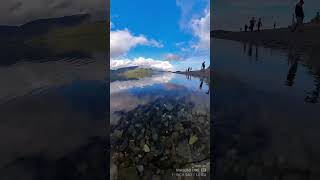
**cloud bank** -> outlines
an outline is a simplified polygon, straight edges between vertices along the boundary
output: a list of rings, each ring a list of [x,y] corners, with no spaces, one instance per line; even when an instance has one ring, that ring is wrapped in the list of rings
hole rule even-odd
[[[197,44],[194,47],[197,49],[209,49],[210,47],[210,10],[208,9],[206,9],[203,16],[202,17],[191,20],[191,28],[194,35],[198,40]]]
[[[169,53],[165,55],[165,60],[167,61],[182,60],[182,57],[178,55],[170,53]]]
[[[174,69],[173,65],[168,61],[166,61],[156,60],[151,58],[137,57],[139,58],[129,59],[111,59],[110,66],[111,69],[117,69],[125,67],[137,66],[145,68],[149,68],[168,71],[173,71]]]
[[[153,39],[148,39],[143,35],[134,36],[128,29],[123,29],[125,30],[120,30],[110,31],[110,56],[113,58],[118,57],[124,55],[128,52],[133,48],[139,45],[142,45],[155,47],[159,48],[163,47],[162,43],[157,41]]]

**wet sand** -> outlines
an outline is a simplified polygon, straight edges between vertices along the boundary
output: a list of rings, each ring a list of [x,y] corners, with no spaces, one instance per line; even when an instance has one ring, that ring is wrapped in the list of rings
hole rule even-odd
[[[262,30],[259,32],[256,31],[252,32],[239,32],[227,31],[219,30],[211,31],[211,37],[221,39],[238,41],[242,42],[246,42],[271,48],[283,49],[287,49],[294,48],[305,51],[306,50],[311,50],[316,47],[320,44],[320,23],[316,24],[317,23],[305,23],[299,30],[295,32],[291,32],[290,28],[286,28],[268,29]]]

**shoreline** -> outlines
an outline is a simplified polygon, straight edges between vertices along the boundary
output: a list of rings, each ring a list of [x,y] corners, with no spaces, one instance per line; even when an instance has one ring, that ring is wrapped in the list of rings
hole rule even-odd
[[[251,32],[239,32],[231,31],[217,30],[211,31],[211,37],[214,38],[228,40],[236,41],[246,43],[251,43],[256,45],[260,45],[265,47],[279,49],[298,49],[304,51],[312,50],[313,48],[317,48],[320,44],[320,23],[306,23],[299,29],[303,32],[291,32],[290,28],[265,29],[258,32],[257,31]]]
[[[199,70],[195,71],[188,71],[190,72],[182,71],[178,71],[172,73],[181,74],[192,76],[204,78],[210,79],[210,68],[208,68],[203,71]]]

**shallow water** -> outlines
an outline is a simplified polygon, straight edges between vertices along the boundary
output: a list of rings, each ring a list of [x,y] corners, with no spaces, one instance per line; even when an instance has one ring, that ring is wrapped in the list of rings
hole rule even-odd
[[[46,54],[40,50],[34,49],[34,52],[41,51],[41,57],[25,54],[18,51],[14,54],[2,51],[1,57],[6,58],[0,66],[0,81],[1,85],[0,91],[0,179],[105,179],[106,175],[105,150],[106,124],[108,108],[108,98],[106,76],[106,55],[101,53],[84,54],[75,52],[63,54]]]
[[[248,179],[269,179],[278,178],[298,179],[319,178],[319,171],[320,145],[317,143],[320,137],[320,106],[318,102],[320,86],[319,57],[315,51],[307,52],[300,52],[296,50],[278,50],[260,47],[250,44],[221,40],[214,40],[214,66],[215,75],[214,82],[213,113],[215,114],[214,129],[215,173],[217,179],[237,179],[241,178]]]
[[[189,168],[199,166],[206,168],[207,172],[203,179],[209,179],[210,145],[210,127],[209,123],[210,113],[210,97],[209,87],[206,80],[173,73],[162,73],[135,80],[121,81],[112,82],[110,86],[110,93],[111,133],[110,137],[111,145],[111,178],[136,179],[143,176],[148,179],[164,178],[169,179],[177,179],[176,172],[176,168]]]

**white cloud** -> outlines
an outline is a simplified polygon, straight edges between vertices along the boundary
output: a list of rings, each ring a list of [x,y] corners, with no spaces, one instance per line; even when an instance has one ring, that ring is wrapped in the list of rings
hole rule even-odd
[[[169,53],[165,55],[165,60],[167,61],[180,60],[183,58],[178,55],[170,53]]]
[[[136,36],[132,35],[126,28],[125,30],[121,30],[111,31],[110,34],[110,56],[112,57],[116,57],[122,55],[126,53],[132,48],[138,45],[146,45],[148,42],[147,38],[146,38],[142,35]]]
[[[178,42],[175,44],[177,47],[181,47],[186,44],[185,43],[185,42],[181,41],[183,42]]]
[[[162,43],[159,42],[153,39],[149,40],[143,35],[134,36],[128,29],[123,29],[125,30],[120,30],[110,31],[110,56],[113,57],[118,57],[122,55],[125,55],[130,49],[135,47],[139,45],[143,45],[156,47],[159,48],[163,47]]]
[[[190,18],[192,14],[192,10],[194,6],[195,2],[196,4],[195,0],[176,0],[176,4],[179,8],[180,6],[181,12],[181,18],[179,24],[180,22],[180,28],[183,29],[187,28],[187,25]]]
[[[163,46],[163,44],[162,43],[157,41],[153,39],[151,39],[148,44],[151,46],[159,48],[162,48]]]
[[[194,46],[194,48],[199,49],[209,49],[210,47],[210,10],[208,9],[206,9],[203,16],[199,18],[192,19],[190,25],[193,33],[196,38],[197,36],[198,41]]]
[[[137,66],[145,68],[149,68],[161,70],[170,71],[174,71],[174,67],[173,66],[169,61],[165,61],[157,60],[150,58],[138,57],[140,58],[128,59],[111,59],[110,66],[111,69],[116,69],[126,67]]]

